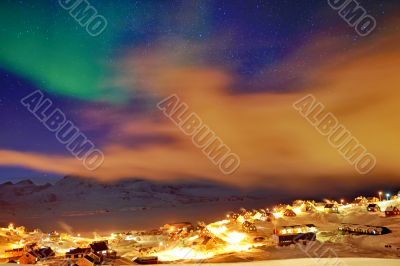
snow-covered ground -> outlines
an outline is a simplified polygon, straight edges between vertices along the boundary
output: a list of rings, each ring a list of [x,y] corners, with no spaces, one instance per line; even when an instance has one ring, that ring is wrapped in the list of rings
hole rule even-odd
[[[315,259],[309,258],[307,259],[298,259],[280,260],[258,261],[251,262],[229,263],[207,264],[204,266],[269,266],[327,266],[388,266],[400,266],[400,260],[396,259],[381,259],[359,258],[340,258],[339,260],[335,258],[325,259]],[[179,265],[180,266],[199,266],[199,264],[165,264],[171,266]],[[0,264],[1,265],[16,265],[14,264]]]
[[[297,265],[301,266],[316,265],[330,266],[363,265],[400,265],[400,216],[386,218],[383,212],[368,212],[365,206],[349,206],[341,209],[339,214],[319,212],[310,213],[306,212],[299,213],[296,217],[280,217],[272,222],[264,221],[256,221],[257,232],[247,233],[246,238],[246,243],[252,243],[253,239],[261,236],[265,238],[265,243],[261,245],[254,245],[251,249],[240,251],[218,253],[200,263],[208,266],[214,263],[219,266],[224,265],[255,266],[268,260],[268,265]],[[318,229],[317,240],[309,242],[305,245],[293,245],[285,247],[280,247],[274,244],[271,238],[274,228],[283,225],[297,225],[299,224],[314,224]],[[355,235],[349,234],[343,235],[338,232],[338,226],[342,223],[353,223],[363,225],[383,226],[390,229],[391,233],[383,235]],[[141,242],[116,239],[110,243],[110,247],[118,252],[118,254],[129,262],[133,258],[143,255],[159,255],[157,249],[151,254],[140,254]],[[74,242],[63,241],[61,246],[57,246],[57,242],[49,242],[43,238],[34,240],[42,246],[50,246],[62,256],[63,252],[75,246]],[[229,232],[238,232],[242,231],[240,223],[225,221],[224,224]],[[9,247],[7,243],[17,243],[18,235],[13,239],[5,235],[0,237],[0,243],[3,248]],[[187,257],[183,257],[187,260],[170,261],[181,265],[196,262]],[[381,205],[398,205],[400,201],[382,202]],[[159,241],[155,241],[154,247],[158,247]]]
[[[351,258],[373,258],[400,259],[400,217],[385,217],[384,213],[376,213],[368,212],[365,206],[351,206],[341,209],[340,214],[319,212],[313,213],[301,213],[294,217],[282,217],[277,219],[273,222],[261,221],[256,222],[257,232],[248,233],[246,241],[250,243],[257,237],[264,237],[266,241],[263,246],[256,246],[248,251],[224,254],[220,254],[205,260],[204,263],[215,263],[236,262],[289,259],[304,258],[328,258],[332,257]],[[276,246],[271,239],[274,228],[284,225],[298,225],[300,224],[315,224],[318,229],[317,240],[306,245],[293,245],[285,247]],[[390,229],[391,233],[383,235],[357,235],[349,234],[343,235],[338,232],[338,228],[341,223],[351,223],[363,225],[383,226]],[[133,243],[119,243],[113,247],[121,255],[130,259],[139,255]],[[241,224],[235,223],[224,224],[230,232],[236,231],[241,232]],[[399,202],[384,202],[380,205],[384,205],[399,204]],[[180,263],[185,263],[185,261],[180,261]]]
[[[189,184],[173,186],[162,184],[155,184],[138,180],[105,185],[77,178],[65,178],[56,184],[39,186],[27,181],[14,184],[7,183],[0,186],[0,204],[6,204],[0,217],[0,223],[13,222],[23,226],[28,224],[17,220],[29,221],[28,228],[33,229],[33,225],[47,232],[55,229],[76,236],[80,233],[90,232],[91,236],[95,230],[104,236],[108,233],[145,229],[157,229],[165,223],[184,221],[194,222],[202,220],[208,223],[224,220],[228,205],[233,212],[246,204],[252,208],[266,207],[265,200],[240,195],[238,191],[225,188],[222,192],[220,187],[214,184]],[[374,262],[384,265],[400,265],[400,217],[385,217],[384,212],[368,212],[365,206],[354,206],[348,205],[341,208],[339,214],[320,211],[310,212],[301,212],[295,217],[280,217],[272,222],[264,221],[256,221],[257,232],[246,233],[246,243],[254,243],[254,238],[263,237],[266,241],[261,245],[256,245],[248,250],[240,252],[227,252],[219,253],[202,262],[203,264],[216,263],[220,264],[235,263],[245,266],[245,262],[251,262],[252,266],[267,260],[269,265],[309,265],[340,266],[340,264],[330,264],[325,258],[354,258],[344,260],[350,265],[370,265],[373,260],[368,259],[369,264],[358,258],[377,258],[385,260]],[[305,245],[294,245],[287,247],[280,247],[273,244],[272,235],[274,228],[286,225],[300,225],[303,224],[314,224],[318,228],[317,241]],[[340,234],[337,229],[341,223],[350,223],[364,225],[382,226],[390,229],[391,233],[383,235],[362,235]],[[141,244],[138,240],[128,241],[111,241],[110,246],[121,256],[129,260],[140,255]],[[50,246],[61,255],[67,250],[76,246],[74,242],[63,241],[61,246],[55,242],[48,243],[42,239],[29,239],[45,246]],[[19,239],[13,239],[9,236],[0,234],[0,252],[11,247],[12,243],[16,244]],[[240,222],[226,223],[227,232],[243,232]],[[382,210],[391,205],[400,205],[400,200],[395,201],[384,201],[379,203]],[[158,248],[164,239],[155,241],[154,246]],[[194,262],[181,260],[179,265]]]
[[[381,259],[359,258],[344,258],[336,259],[338,258],[321,259],[305,258],[303,259],[275,260],[261,261],[246,262],[236,263],[228,263],[208,264],[205,266],[269,266],[379,266],[400,266],[400,259]],[[179,264],[179,266],[189,266],[194,264]],[[167,264],[171,266],[173,264]]]

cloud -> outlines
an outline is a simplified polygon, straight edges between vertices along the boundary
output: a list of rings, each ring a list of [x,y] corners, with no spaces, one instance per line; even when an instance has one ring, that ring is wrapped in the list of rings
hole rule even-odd
[[[299,90],[280,90],[286,93],[257,92],[237,94],[232,92],[238,77],[222,66],[210,65],[201,61],[202,49],[190,53],[171,51],[162,44],[153,47],[152,53],[144,53],[139,49],[132,50],[121,62],[119,69],[120,77],[116,82],[137,93],[137,88],[142,88],[152,108],[134,117],[128,112],[105,111],[102,115],[87,114],[89,123],[107,123],[112,129],[108,144],[104,146],[105,160],[104,165],[94,172],[86,172],[80,162],[72,158],[59,157],[11,151],[0,151],[0,165],[15,165],[58,173],[72,173],[93,176],[102,180],[113,180],[126,177],[141,177],[159,180],[190,178],[206,178],[241,186],[275,187],[280,186],[291,190],[302,189],[311,190],[316,189],[309,184],[321,176],[332,182],[342,183],[345,187],[348,179],[371,183],[378,182],[376,176],[385,176],[388,181],[396,180],[399,167],[397,160],[400,144],[400,126],[397,121],[400,107],[400,92],[397,87],[400,82],[399,70],[400,62],[400,39],[394,35],[384,34],[366,42],[353,49],[345,50],[346,41],[337,40],[333,43],[326,39],[316,39],[308,46],[302,47],[284,62],[296,70],[296,77],[302,80]],[[292,103],[311,92],[326,106],[377,159],[377,166],[369,176],[361,176],[341,156],[311,125],[292,108]],[[241,159],[241,166],[237,172],[229,176],[223,175],[191,141],[190,137],[186,136],[156,108],[156,101],[175,93],[189,106],[189,110],[196,113]],[[138,147],[131,147],[120,142],[119,139],[137,139],[148,134],[168,141],[151,141]],[[261,86],[270,86],[267,81],[272,72],[267,70],[265,75],[257,78]],[[316,64],[310,67],[311,63],[302,71],[299,55],[309,62],[316,60]],[[285,75],[284,64],[278,73]],[[352,186],[357,186],[357,182],[351,182]],[[333,52],[335,48],[343,53]],[[322,59],[319,54],[327,54]],[[330,190],[329,186],[320,189]],[[286,86],[286,82],[277,86]]]

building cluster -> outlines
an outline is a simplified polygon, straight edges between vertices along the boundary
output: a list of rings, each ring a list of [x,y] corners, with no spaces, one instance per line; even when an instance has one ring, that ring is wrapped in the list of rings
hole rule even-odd
[[[72,249],[65,253],[65,256],[61,259],[67,262],[67,265],[90,266],[101,264],[106,258],[113,259],[117,259],[117,253],[109,248],[107,241],[96,241],[91,243],[88,247],[80,247]],[[3,258],[7,263],[30,264],[35,264],[41,261],[48,261],[56,257],[56,253],[49,247],[39,247],[35,242],[30,244],[25,244],[23,247],[5,250]]]
[[[1,228],[0,234],[10,239],[11,248],[5,250],[2,258],[4,262],[13,262],[21,264],[33,264],[44,261],[61,261],[67,265],[90,266],[102,264],[112,261],[121,259],[113,248],[121,254],[120,245],[127,245],[131,250],[135,249],[135,255],[128,258],[133,262],[140,264],[154,264],[160,261],[165,262],[179,260],[191,260],[206,259],[221,254],[233,252],[245,251],[257,246],[268,245],[285,246],[299,243],[306,244],[310,241],[315,241],[319,230],[315,224],[300,224],[293,222],[293,225],[287,225],[291,221],[296,221],[294,217],[308,213],[326,213],[330,215],[346,215],[346,208],[354,208],[374,213],[382,213],[387,217],[400,216],[400,209],[397,205],[398,196],[387,196],[385,200],[380,192],[378,197],[358,197],[347,204],[343,199],[339,201],[327,199],[322,202],[317,202],[310,200],[297,200],[290,204],[279,204],[272,208],[247,210],[243,208],[235,212],[229,212],[223,220],[208,224],[201,222],[194,224],[188,222],[172,223],[166,224],[157,229],[146,231],[133,231],[126,233],[114,233],[109,237],[103,237],[91,239],[76,238],[72,236],[54,231],[49,234],[44,234],[38,230],[27,232],[24,227],[15,227],[12,223],[6,228]],[[380,235],[390,233],[390,228],[369,225],[351,224],[340,224],[337,233],[346,234]],[[59,248],[55,244],[69,241],[71,249]],[[36,243],[31,235],[40,236],[43,241]],[[267,224],[274,229],[265,233]],[[280,221],[284,221],[286,225],[279,227]]]
[[[317,236],[317,231],[318,233],[317,227],[313,224],[306,224],[304,225],[282,226],[274,229],[273,236],[274,241],[280,246],[283,246],[295,244],[299,242],[305,244],[309,241],[315,241]]]
[[[48,247],[44,247],[40,248],[35,244],[37,243],[31,243],[33,244],[28,244],[21,248],[16,248],[8,250],[5,251],[5,256],[4,256],[7,260],[8,263],[29,264],[34,264],[38,262],[39,261],[47,259],[55,256],[55,252],[50,248]]]
[[[112,259],[116,259],[117,255],[116,251],[109,249],[108,245],[108,241],[96,241],[92,243],[87,247],[71,249],[70,251],[66,252],[65,257],[68,261],[74,264],[81,266],[90,266],[102,263],[106,258]]]
[[[386,227],[376,226],[366,225],[354,224],[350,224],[344,223],[346,224],[341,224],[338,228],[339,232],[343,233],[344,234],[348,233],[352,234],[369,235],[380,235],[387,234],[391,232],[391,230]]]

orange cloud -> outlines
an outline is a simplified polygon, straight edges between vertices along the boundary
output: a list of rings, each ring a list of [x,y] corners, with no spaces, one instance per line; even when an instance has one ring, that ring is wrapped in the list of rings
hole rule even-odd
[[[189,110],[196,113],[241,159],[241,166],[234,175],[225,176],[205,156],[178,128],[158,111],[155,103],[150,117],[131,118],[114,114],[115,125],[114,132],[128,137],[150,134],[171,137],[174,141],[161,144],[149,144],[139,148],[132,148],[115,143],[103,148],[105,159],[104,165],[94,172],[86,172],[77,160],[69,158],[56,158],[38,154],[31,154],[9,151],[0,151],[0,165],[16,165],[59,173],[72,173],[94,176],[103,180],[137,176],[161,180],[179,178],[207,178],[242,186],[269,186],[284,185],[288,188],[295,189],[318,177],[329,176],[341,182],[350,177],[361,182],[375,182],[373,177],[387,175],[388,180],[393,180],[400,167],[396,161],[400,145],[400,127],[397,117],[400,107],[400,92],[397,87],[400,82],[399,70],[400,62],[400,38],[393,35],[379,37],[338,56],[328,57],[305,71],[304,78],[307,82],[300,91],[281,93],[231,94],[230,90],[235,84],[235,76],[221,66],[215,67],[199,63],[191,64],[192,55],[172,54],[161,46],[155,48],[153,53],[144,55],[136,49],[121,63],[119,83],[133,90],[138,87],[145,88],[145,94],[160,100],[174,92],[189,105]],[[377,166],[369,176],[360,176],[323,137],[293,109],[292,103],[310,92],[332,112],[377,159]],[[328,46],[312,45],[301,49],[285,63],[298,62],[298,54],[312,58]],[[312,43],[322,43],[329,44],[327,40],[317,40]],[[343,41],[336,44],[338,50],[344,46]],[[274,178],[274,184],[269,183],[270,178]]]

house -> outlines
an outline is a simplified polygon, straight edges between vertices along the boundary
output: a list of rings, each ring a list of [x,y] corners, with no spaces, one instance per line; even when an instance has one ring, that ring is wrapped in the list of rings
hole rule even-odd
[[[266,219],[264,219],[268,222],[272,222],[271,221],[275,220],[275,217],[272,212],[267,212],[265,215]]]
[[[308,212],[313,212],[317,211],[317,209],[315,205],[315,202],[310,201],[306,201],[305,204],[305,211]]]
[[[324,202],[327,204],[338,204],[338,202],[332,199],[324,199]]]
[[[26,244],[24,247],[24,250],[27,251],[29,251],[39,249],[38,245],[36,244],[38,243],[28,243],[30,244]]]
[[[367,225],[353,224],[341,224],[338,228],[339,232],[343,234],[347,234],[364,235],[381,235],[391,233],[390,229],[386,227],[376,226]]]
[[[375,197],[368,197],[367,200],[369,203],[376,203],[380,201],[379,198]]]
[[[18,248],[9,250],[5,250],[5,254],[4,257],[10,261],[18,261],[19,258],[25,255],[25,257],[30,257],[30,255],[26,256],[27,253],[31,251],[38,250],[37,244],[35,243],[29,243],[31,244],[27,244],[22,248]]]
[[[82,258],[86,255],[91,253],[91,248],[76,248],[74,249],[69,250],[71,251],[66,252],[65,257],[68,259],[77,259]]]
[[[99,242],[94,242],[91,244],[90,245],[92,252],[93,253],[98,256],[101,260],[101,261],[105,258],[103,257],[112,258],[116,258],[117,252],[108,248],[108,244],[107,241],[97,241]]]
[[[400,215],[400,209],[398,207],[394,206],[390,206],[386,208],[385,213],[386,217],[395,216]]]
[[[50,239],[53,241],[60,241],[61,239],[61,238],[60,234],[56,231],[52,231],[49,235]]]
[[[296,214],[293,210],[289,209],[287,209],[285,210],[283,215],[289,217],[295,217],[296,215]]]
[[[256,232],[257,230],[257,229],[254,223],[248,222],[250,221],[245,221],[242,225],[242,227],[243,231],[248,232]]]
[[[178,223],[166,224],[160,229],[164,230],[168,230],[170,232],[179,231],[183,230],[188,231],[188,232],[193,230],[194,228],[194,226],[189,222],[182,222]]]
[[[55,255],[55,252],[49,247],[44,247],[46,248],[41,248],[37,250],[33,251],[36,253],[37,253],[39,258],[42,259],[46,259],[52,257],[56,256]]]
[[[297,200],[293,201],[293,202],[292,206],[295,207],[302,207],[305,203],[305,201],[303,200]]]
[[[367,207],[367,211],[372,212],[380,212],[381,210],[378,204],[374,203],[370,203]]]
[[[351,203],[355,206],[362,206],[368,203],[368,200],[364,197],[360,196],[358,197]]]
[[[108,249],[108,243],[105,241],[98,241],[90,244],[90,247],[94,254],[105,254]]]
[[[291,206],[284,204],[279,204],[274,207],[274,212],[284,211],[285,210],[289,208]]]
[[[18,264],[36,264],[36,262],[40,260],[39,256],[34,251],[30,251],[28,252],[27,252],[18,259]]]
[[[5,257],[8,258],[17,258],[22,256],[25,252],[24,248],[15,248],[17,249],[5,250]]]
[[[93,253],[89,253],[91,254],[86,254],[83,258],[79,258],[77,262],[77,265],[82,266],[93,266],[101,263],[101,258],[95,254]]]
[[[284,246],[294,244],[298,242],[312,241],[316,240],[317,228],[312,224],[305,224],[307,225],[302,225],[284,226],[274,229],[273,233],[273,237],[272,237],[276,244],[280,246]]]
[[[45,259],[56,256],[55,255],[55,252],[50,248],[48,247],[44,247],[46,248],[35,249],[37,250],[31,250],[26,252],[19,258],[18,263],[21,264],[34,264],[39,261],[43,259]]]
[[[133,260],[135,263],[140,264],[157,264],[158,262],[158,257],[156,256],[149,256],[147,257],[138,257]]]
[[[250,220],[251,219],[253,215],[252,211],[247,211],[243,216],[245,220]]]
[[[330,204],[326,204],[324,207],[324,211],[328,213],[339,213],[339,206],[337,204],[329,203]]]
[[[23,255],[24,255],[25,252],[23,248],[15,248],[17,249],[5,250],[4,255],[4,262],[13,263],[17,263],[18,259]]]
[[[231,212],[227,214],[227,218],[232,222],[236,222],[240,215],[237,213]]]

